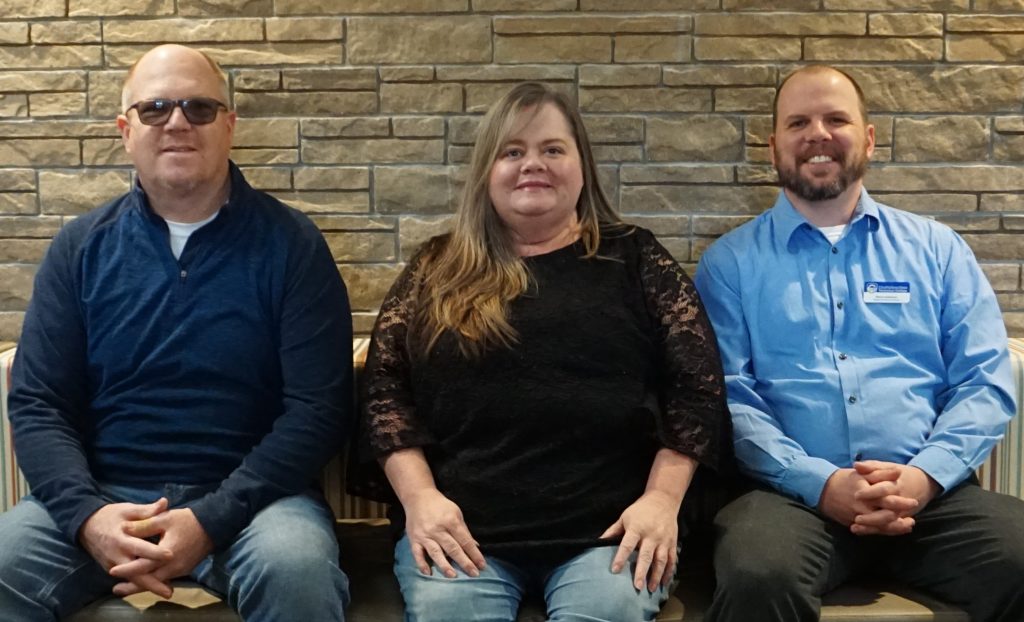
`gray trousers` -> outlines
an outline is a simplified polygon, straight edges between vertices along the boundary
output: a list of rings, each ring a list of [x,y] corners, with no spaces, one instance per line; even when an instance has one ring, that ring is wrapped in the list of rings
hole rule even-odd
[[[851,577],[878,578],[911,586],[967,610],[974,622],[1024,622],[1024,500],[982,490],[975,481],[968,481],[935,499],[917,515],[913,532],[902,536],[857,536],[805,505],[774,492],[760,489],[746,492],[722,509],[715,518],[716,546],[714,557],[717,584],[713,603],[707,615],[708,622],[818,622],[822,595]]]

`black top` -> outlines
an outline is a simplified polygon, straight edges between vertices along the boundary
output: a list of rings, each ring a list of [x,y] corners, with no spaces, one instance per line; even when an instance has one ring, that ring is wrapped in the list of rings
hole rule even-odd
[[[464,358],[452,333],[444,334],[426,358],[420,340],[406,330],[422,286],[421,253],[410,262],[385,299],[374,332],[364,377],[363,456],[373,459],[402,448],[422,446],[439,490],[460,507],[470,531],[488,555],[564,557],[589,546],[612,543],[597,539],[643,491],[656,452],[664,445],[714,467],[730,443],[721,368],[715,338],[691,281],[649,231],[638,228],[603,233],[599,257],[585,260],[582,242],[525,260],[532,279],[530,291],[511,303],[508,317],[520,336],[516,347],[491,349],[478,360]],[[375,487],[372,478],[360,477],[355,491],[392,502],[393,492]],[[400,506],[394,504],[396,524],[403,524]]]

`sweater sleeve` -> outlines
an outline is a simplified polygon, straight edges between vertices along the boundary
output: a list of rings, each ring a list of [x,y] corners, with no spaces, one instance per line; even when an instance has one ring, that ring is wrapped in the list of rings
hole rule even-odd
[[[69,226],[55,237],[35,277],[33,295],[26,313],[14,366],[9,405],[14,444],[20,466],[36,499],[42,503],[69,541],[76,542],[79,529],[88,517],[105,504],[90,470],[83,443],[83,419],[87,413],[89,401],[85,333],[75,279],[77,227]]]
[[[271,430],[250,452],[216,490],[189,505],[218,550],[222,549],[249,523],[257,512],[278,499],[305,491],[331,457],[340,451],[352,417],[352,336],[351,315],[346,289],[324,239],[311,223],[303,223],[303,235],[290,246],[279,327],[279,355],[283,386],[281,398],[282,410]]]
[[[647,230],[637,229],[640,256],[639,268],[646,304],[656,331],[660,356],[659,396],[661,405],[660,440],[664,446],[695,458],[703,464],[718,469],[731,457],[731,431],[726,403],[722,367],[714,333],[693,283],[664,247]]]

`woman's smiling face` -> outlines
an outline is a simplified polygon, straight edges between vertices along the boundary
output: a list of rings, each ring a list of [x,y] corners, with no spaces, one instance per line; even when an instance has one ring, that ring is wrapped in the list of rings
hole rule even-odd
[[[497,214],[505,225],[514,231],[524,226],[533,230],[541,223],[555,230],[577,222],[576,206],[583,186],[583,175],[580,156],[570,124],[558,107],[550,103],[545,103],[538,107],[527,108],[519,113],[509,135],[492,166],[489,177],[489,196]]]

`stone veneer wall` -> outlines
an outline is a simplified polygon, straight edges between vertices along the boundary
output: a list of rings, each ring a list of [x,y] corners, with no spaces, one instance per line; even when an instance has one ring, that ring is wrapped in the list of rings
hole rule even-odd
[[[51,238],[66,220],[130,188],[131,174],[114,123],[124,68],[156,42],[186,42],[208,51],[226,66],[240,118],[234,157],[254,183],[311,215],[322,229],[350,287],[358,331],[369,331],[379,301],[416,244],[446,227],[480,112],[512,83],[527,79],[545,80],[577,97],[593,136],[606,188],[626,218],[651,228],[689,270],[715,237],[769,207],[776,193],[766,147],[774,87],[786,72],[804,62],[836,63],[863,82],[880,144],[867,184],[876,197],[895,206],[933,216],[957,229],[972,246],[999,296],[1011,334],[1024,336],[1024,63],[1024,0],[375,0],[0,0],[0,340],[17,338],[36,266]]]

